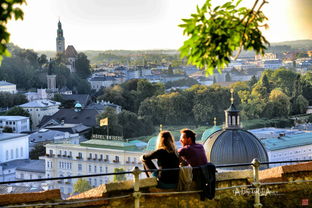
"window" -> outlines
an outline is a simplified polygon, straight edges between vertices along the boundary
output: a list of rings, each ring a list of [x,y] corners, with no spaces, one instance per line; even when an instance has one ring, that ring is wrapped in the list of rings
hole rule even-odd
[[[101,165],[100,167],[100,173],[104,172],[103,171],[103,169]]]
[[[93,171],[91,169],[91,165],[89,165],[89,172]]]
[[[78,164],[78,171],[82,171],[82,164]]]
[[[31,173],[30,175],[30,179],[32,179],[33,178]]]
[[[89,153],[89,158],[87,159],[92,159],[92,153]]]
[[[9,152],[10,151],[6,150],[6,160],[9,160]]]
[[[82,158],[82,153],[80,151],[78,154],[79,159],[80,158]]]
[[[16,148],[15,155],[16,153],[15,157],[18,158],[19,157],[18,152],[18,148]]]
[[[94,166],[94,173],[98,172],[97,171],[97,166]]]
[[[97,186],[97,180],[98,179],[94,178],[94,185]]]
[[[13,149],[11,149],[10,154],[10,159],[13,159]]]
[[[119,156],[115,156],[115,162],[119,162]]]
[[[24,175],[25,174],[21,173],[20,178],[23,179],[24,179]]]
[[[108,173],[108,167],[105,167],[105,173]]]
[[[97,154],[96,155],[95,153],[94,158],[97,159]]]
[[[106,159],[105,157],[106,161],[109,161],[109,155],[106,155]]]
[[[71,158],[72,156],[72,152],[70,150],[69,155]]]
[[[52,156],[53,156],[53,150],[49,150],[49,155]]]
[[[100,160],[103,160],[103,155],[101,153],[100,158]]]

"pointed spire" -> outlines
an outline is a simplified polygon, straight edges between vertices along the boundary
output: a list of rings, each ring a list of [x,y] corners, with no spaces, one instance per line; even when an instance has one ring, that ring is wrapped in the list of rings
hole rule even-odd
[[[234,90],[232,87],[230,90],[231,96],[231,100],[230,98],[231,104],[234,104]]]

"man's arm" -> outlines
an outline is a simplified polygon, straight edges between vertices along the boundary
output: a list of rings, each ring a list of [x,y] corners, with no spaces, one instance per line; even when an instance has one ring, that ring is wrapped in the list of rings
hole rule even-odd
[[[189,164],[185,159],[184,155],[185,153],[185,149],[181,148],[178,150],[179,158],[179,166],[188,166]]]

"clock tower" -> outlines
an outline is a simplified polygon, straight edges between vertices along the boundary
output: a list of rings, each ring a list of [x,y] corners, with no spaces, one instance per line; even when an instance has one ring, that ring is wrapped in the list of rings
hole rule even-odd
[[[60,21],[58,23],[57,35],[56,40],[56,52],[59,53],[64,53],[65,51],[65,40],[63,36],[63,34],[62,25]]]

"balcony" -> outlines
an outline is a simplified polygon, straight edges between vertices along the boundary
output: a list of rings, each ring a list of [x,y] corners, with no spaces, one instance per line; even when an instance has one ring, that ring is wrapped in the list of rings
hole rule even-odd
[[[57,154],[57,157],[61,157],[62,155],[61,154]]]
[[[79,159],[84,159],[82,157],[78,156],[76,156],[76,159],[81,160]]]
[[[121,161],[117,160],[113,160],[114,163],[119,163]]]

